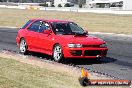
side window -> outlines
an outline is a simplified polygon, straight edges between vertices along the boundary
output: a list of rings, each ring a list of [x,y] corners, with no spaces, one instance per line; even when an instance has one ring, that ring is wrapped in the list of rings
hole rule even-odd
[[[42,21],[35,21],[28,29],[32,31],[38,32],[39,28],[40,30],[40,26],[42,22]]]
[[[50,27],[48,23],[45,23],[46,29],[46,30],[50,30]]]
[[[40,27],[39,32],[42,33],[45,29],[46,31],[46,28],[45,23],[42,23]]]
[[[49,24],[43,22],[40,26],[39,32],[41,33],[45,30],[51,29],[50,28]]]
[[[23,29],[25,29],[32,21],[33,20],[29,20],[22,28]]]

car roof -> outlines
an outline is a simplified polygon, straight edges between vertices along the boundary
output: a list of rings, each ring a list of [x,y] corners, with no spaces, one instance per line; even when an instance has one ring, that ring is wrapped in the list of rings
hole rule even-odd
[[[42,19],[36,18],[38,19],[29,19],[35,21],[40,20],[48,22],[72,22],[70,21],[64,20],[52,19]]]

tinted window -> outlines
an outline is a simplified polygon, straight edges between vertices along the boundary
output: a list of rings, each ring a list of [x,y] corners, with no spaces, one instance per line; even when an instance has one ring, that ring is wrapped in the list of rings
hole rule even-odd
[[[22,28],[23,29],[25,29],[32,21],[33,20],[29,20]]]
[[[52,25],[52,28],[56,35],[57,34],[63,34],[68,35],[73,34],[71,35],[78,34],[84,34],[84,30],[76,24],[72,22],[62,23],[57,22],[55,23],[50,24]]]
[[[28,29],[32,31],[38,32],[42,23],[42,21],[37,21],[33,23]]]
[[[45,23],[42,23],[40,27],[39,32],[44,32],[42,31],[46,30],[46,28]]]
[[[78,32],[83,33],[84,31],[84,30],[76,24],[74,23],[69,23],[70,29],[73,31],[71,32],[80,33]]]
[[[50,28],[48,24],[43,22],[40,26],[39,32],[44,32],[42,31],[46,30]]]

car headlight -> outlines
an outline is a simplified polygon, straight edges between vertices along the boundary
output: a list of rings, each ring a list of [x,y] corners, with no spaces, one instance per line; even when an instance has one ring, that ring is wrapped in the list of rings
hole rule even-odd
[[[103,44],[101,44],[100,47],[107,47],[107,44],[105,43]]]
[[[82,44],[68,44],[68,47],[71,48],[81,48],[82,46]]]

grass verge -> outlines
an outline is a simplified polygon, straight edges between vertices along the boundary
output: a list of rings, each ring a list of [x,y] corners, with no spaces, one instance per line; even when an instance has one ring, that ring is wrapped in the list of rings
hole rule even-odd
[[[36,66],[26,64],[22,63],[19,62],[12,59],[0,58],[0,88],[81,88],[77,80],[71,76],[66,74],[67,73],[60,72],[56,72],[51,70],[47,68],[40,68]]]
[[[78,77],[80,72],[76,71],[78,70],[72,69],[70,67],[66,67],[63,65],[53,64],[45,62],[36,59],[30,58],[32,57],[24,58],[26,57],[21,55],[21,56],[8,53],[7,54],[1,53],[0,54],[0,88],[84,88],[82,87],[81,87],[78,81]],[[127,88],[129,87],[121,86],[112,86],[114,87],[108,86],[88,86],[88,88]],[[98,77],[94,75],[95,76],[91,76],[92,79],[101,78],[101,79],[104,77]],[[104,78],[106,79],[105,76]]]
[[[32,10],[28,10],[10,9],[4,9],[0,8],[0,26],[10,26],[21,27],[28,19],[32,18],[36,18],[53,19],[59,19],[75,21],[77,23],[85,29],[86,29],[93,32],[102,32],[119,33],[128,34],[132,34],[132,15],[120,15],[104,14],[86,13],[68,12],[50,11],[44,11]]]

